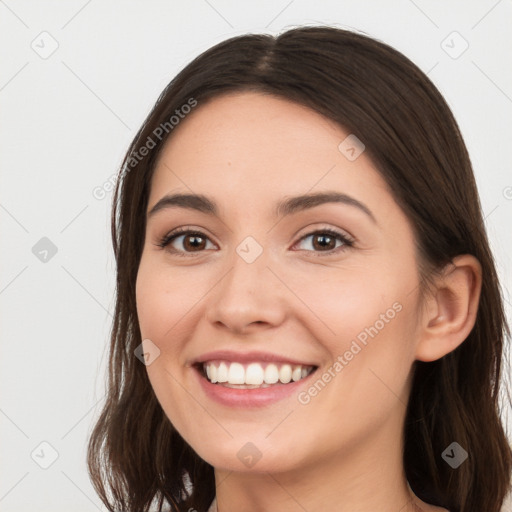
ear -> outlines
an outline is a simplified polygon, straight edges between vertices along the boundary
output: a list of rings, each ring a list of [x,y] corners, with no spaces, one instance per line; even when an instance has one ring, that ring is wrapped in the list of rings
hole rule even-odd
[[[456,349],[467,337],[474,326],[479,303],[482,280],[482,272],[480,263],[474,256],[465,254],[456,257],[443,270],[442,274],[436,278],[434,292],[425,299],[426,303],[421,317],[415,355],[417,360],[426,362],[436,360]]]

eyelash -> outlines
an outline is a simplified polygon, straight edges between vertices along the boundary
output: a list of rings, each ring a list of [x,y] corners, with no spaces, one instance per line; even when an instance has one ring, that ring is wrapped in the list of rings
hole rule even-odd
[[[303,236],[298,242],[313,235],[323,234],[336,238],[342,241],[344,245],[327,251],[306,251],[316,253],[315,256],[329,256],[352,247],[354,244],[354,240],[343,234],[332,229],[327,228],[311,232]],[[175,239],[184,234],[209,239],[204,234],[199,231],[192,230],[185,228],[178,228],[164,236],[156,245],[161,248],[164,249]],[[169,251],[181,257],[188,257],[197,252],[205,252],[203,251],[184,251],[168,248]]]

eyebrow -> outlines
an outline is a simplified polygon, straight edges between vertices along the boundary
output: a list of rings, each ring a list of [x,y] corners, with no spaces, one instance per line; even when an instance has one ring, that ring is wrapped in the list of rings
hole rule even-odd
[[[276,216],[286,216],[327,203],[339,203],[354,207],[358,209],[367,215],[371,219],[373,223],[377,224],[376,218],[368,207],[356,199],[348,195],[341,193],[332,191],[328,191],[291,197],[281,201],[277,204],[274,211]],[[148,218],[152,216],[159,211],[171,208],[184,208],[198,211],[209,215],[218,216],[218,209],[216,204],[213,200],[202,194],[174,194],[162,197],[151,209],[148,213]]]

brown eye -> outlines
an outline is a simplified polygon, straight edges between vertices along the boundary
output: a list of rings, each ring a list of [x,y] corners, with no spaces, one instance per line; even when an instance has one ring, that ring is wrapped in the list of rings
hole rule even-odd
[[[206,244],[206,238],[196,235],[184,235],[184,241],[183,246],[187,250],[193,251],[197,250],[204,249]]]
[[[298,244],[303,243],[309,239],[311,240],[305,243],[306,248],[301,248],[310,252],[329,253],[334,253],[352,246],[354,242],[345,235],[332,230],[321,230],[309,234],[303,237]]]
[[[334,249],[336,245],[336,239],[329,235],[319,234],[321,235],[313,235],[313,246],[315,249],[324,250]]]
[[[203,234],[204,233],[193,231],[180,229],[182,230],[175,231],[165,236],[157,245],[162,248],[166,248],[170,252],[179,255],[185,255],[188,253],[201,252],[208,247],[205,247],[209,241],[208,237]]]

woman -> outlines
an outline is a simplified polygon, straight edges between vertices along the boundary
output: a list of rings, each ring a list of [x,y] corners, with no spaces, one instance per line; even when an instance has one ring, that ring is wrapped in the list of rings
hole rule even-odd
[[[113,204],[113,241],[117,264],[117,298],[111,345],[108,398],[90,439],[88,464],[93,483],[109,510],[238,511],[404,511],[498,512],[508,491],[512,457],[497,406],[504,335],[509,334],[498,280],[484,226],[470,160],[454,118],[437,89],[415,65],[391,47],[363,35],[331,27],[301,27],[278,35],[245,35],[224,41],[195,58],[164,90],[127,152]]]

